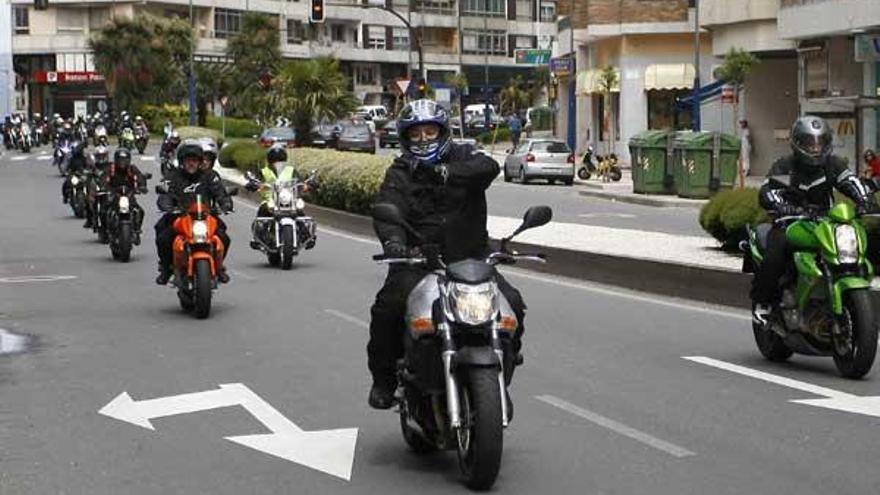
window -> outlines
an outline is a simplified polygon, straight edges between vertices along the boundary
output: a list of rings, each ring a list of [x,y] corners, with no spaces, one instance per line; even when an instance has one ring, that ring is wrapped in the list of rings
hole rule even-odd
[[[501,30],[480,31],[470,30],[463,30],[463,53],[480,54],[486,53],[498,55],[507,55],[507,50],[506,43],[507,39],[507,35],[505,31]]]
[[[547,153],[570,153],[571,151],[566,143],[559,141],[537,141],[532,143],[532,151]]]
[[[286,23],[287,28],[286,35],[286,40],[288,44],[301,44],[305,36],[303,23],[300,20],[288,19]]]
[[[56,10],[56,18],[57,32],[61,33],[66,32],[83,32],[85,27],[84,22],[83,10],[78,8],[64,8],[58,7]]]
[[[401,28],[395,27],[393,30],[393,50],[410,51],[410,45],[409,30],[406,28]]]
[[[451,15],[455,14],[455,2],[452,0],[417,0],[415,7],[418,12],[446,15]]]
[[[516,19],[522,21],[529,21],[533,20],[533,8],[534,0],[516,0]]]
[[[102,29],[106,25],[110,18],[110,8],[101,8],[91,7],[89,10],[89,30],[97,30]]]
[[[477,16],[500,17],[504,17],[506,14],[506,0],[463,0],[463,10],[464,15]]]
[[[555,1],[542,0],[540,4],[540,22],[556,22],[556,18],[557,16],[556,12],[557,6]]]
[[[367,48],[381,50],[386,49],[386,31],[384,26],[368,26],[368,38],[366,41]]]
[[[512,47],[516,49],[521,48],[528,49],[532,48],[536,48],[536,43],[537,39],[533,36],[525,36],[519,35],[514,38],[514,47]]]
[[[828,95],[829,89],[829,53],[827,48],[823,45],[817,49],[802,52],[804,67],[804,88],[805,96],[809,98],[823,97]]]
[[[15,34],[29,34],[29,8],[26,6],[14,6],[13,9]]]
[[[346,42],[346,29],[345,25],[335,24],[331,26],[331,38],[333,42],[342,43]]]
[[[647,92],[648,108],[648,129],[657,130],[669,129],[672,130],[686,130],[692,128],[692,114],[690,110],[679,110],[676,106],[676,99],[688,96],[692,92],[689,90],[653,90]]]
[[[240,32],[241,26],[241,11],[229,9],[216,8],[214,16],[214,34],[215,38],[226,39]]]
[[[374,66],[359,66],[355,68],[356,82],[359,85],[376,85],[376,70]]]

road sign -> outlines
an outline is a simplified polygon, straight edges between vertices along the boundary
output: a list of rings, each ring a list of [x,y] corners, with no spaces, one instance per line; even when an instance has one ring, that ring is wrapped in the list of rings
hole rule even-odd
[[[224,439],[346,480],[350,480],[358,429],[341,429],[317,431],[304,431],[243,384],[221,384],[219,389],[146,400],[134,401],[127,392],[123,392],[97,412],[103,415],[151,430],[155,430],[150,420],[158,418],[227,407],[242,406],[273,433],[228,437]]]
[[[228,103],[229,100],[227,96],[222,96],[220,99],[221,104],[224,108],[225,107],[229,104]]]
[[[550,59],[549,65],[550,71],[558,76],[566,76],[570,75],[572,70],[570,57],[559,57]]]
[[[399,80],[395,82],[397,86],[400,90],[401,94],[407,94],[407,91],[411,82],[411,80]]]
[[[517,64],[548,64],[551,58],[552,52],[549,50],[535,49],[515,49],[515,60]]]
[[[722,103],[727,103],[732,104],[736,102],[736,91],[734,85],[722,85],[721,100]]]

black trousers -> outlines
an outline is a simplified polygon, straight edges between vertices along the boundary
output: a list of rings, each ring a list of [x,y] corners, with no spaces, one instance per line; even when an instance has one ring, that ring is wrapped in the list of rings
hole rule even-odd
[[[155,225],[155,239],[160,268],[171,270],[173,262],[173,242],[177,235],[173,225],[174,221],[177,217],[169,213],[165,213]],[[227,232],[227,227],[224,221],[219,217],[217,218],[218,224],[217,235],[221,240],[225,249],[225,255],[228,256],[231,240]]]
[[[407,297],[428,272],[422,269],[400,266],[391,266],[383,286],[377,294],[371,310],[370,338],[367,347],[369,369],[376,384],[390,389],[396,387],[396,361],[403,356],[403,333],[405,329],[405,316]],[[525,303],[519,291],[510,285],[499,273],[496,279],[501,292],[510,304],[519,321],[519,327],[513,339],[514,351],[518,353],[521,346],[521,338],[524,332]]]
[[[769,232],[763,260],[756,272],[752,282],[751,298],[757,304],[772,304],[778,302],[781,297],[779,282],[784,273],[789,262],[789,254],[784,226],[774,226]]]

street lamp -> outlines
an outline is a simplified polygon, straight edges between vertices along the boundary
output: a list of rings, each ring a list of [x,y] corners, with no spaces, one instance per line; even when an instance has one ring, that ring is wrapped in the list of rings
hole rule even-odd
[[[193,1],[189,0],[189,16],[193,34],[196,38],[190,50],[189,57],[189,125],[191,126],[195,126],[197,122],[196,113],[196,83],[194,71],[194,56],[195,46],[198,42],[197,34],[195,29],[194,18]]]
[[[699,18],[700,4],[699,0],[694,0],[695,8],[695,75],[693,92],[692,111],[693,131],[701,131],[701,114],[700,101],[701,81],[700,76],[701,64],[700,23]]]

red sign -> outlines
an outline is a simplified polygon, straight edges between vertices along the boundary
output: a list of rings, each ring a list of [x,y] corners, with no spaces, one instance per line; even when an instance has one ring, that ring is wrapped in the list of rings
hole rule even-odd
[[[726,103],[732,104],[736,103],[736,90],[735,86],[731,85],[722,85],[721,102]]]
[[[33,79],[38,83],[45,84],[49,83],[54,84],[91,84],[102,83],[106,80],[102,74],[94,72],[66,72],[44,71],[35,71]]]

